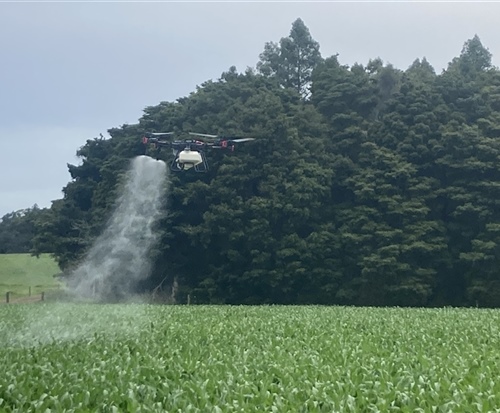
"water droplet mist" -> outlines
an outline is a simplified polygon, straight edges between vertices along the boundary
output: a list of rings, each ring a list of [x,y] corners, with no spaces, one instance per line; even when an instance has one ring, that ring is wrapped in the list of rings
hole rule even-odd
[[[114,301],[127,299],[133,293],[137,283],[149,276],[151,268],[151,251],[158,239],[158,235],[154,230],[154,226],[163,215],[163,203],[168,187],[168,170],[164,162],[145,156],[140,156],[133,159],[125,177],[125,182],[114,212],[103,233],[97,238],[80,265],[71,275],[71,280],[68,285],[72,294],[78,298],[93,299],[97,301]]]

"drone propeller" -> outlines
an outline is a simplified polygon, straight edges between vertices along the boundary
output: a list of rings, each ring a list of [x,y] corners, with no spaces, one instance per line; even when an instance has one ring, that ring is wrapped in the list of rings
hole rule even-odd
[[[218,138],[226,140],[237,143],[241,142],[252,141],[250,140],[255,140],[255,138],[236,138],[224,137],[219,135],[205,134],[190,132],[188,133],[192,135],[199,136],[213,138]]]
[[[200,136],[205,137],[214,138],[218,138],[218,135],[207,134],[203,134],[199,133],[189,132],[190,135]]]
[[[242,138],[238,139],[228,139],[232,142],[237,142],[235,143],[250,141],[255,140],[255,138]]]
[[[160,136],[171,135],[175,133],[173,132],[160,132],[156,133],[150,133],[150,135],[155,136]]]

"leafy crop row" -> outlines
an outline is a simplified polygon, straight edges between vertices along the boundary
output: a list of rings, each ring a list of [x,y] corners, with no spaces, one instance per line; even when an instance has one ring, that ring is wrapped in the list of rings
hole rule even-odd
[[[75,412],[79,411],[122,412],[481,412],[500,411],[500,312],[492,310],[452,309],[418,309],[326,307],[253,307],[111,305],[47,304],[0,306],[0,412]]]

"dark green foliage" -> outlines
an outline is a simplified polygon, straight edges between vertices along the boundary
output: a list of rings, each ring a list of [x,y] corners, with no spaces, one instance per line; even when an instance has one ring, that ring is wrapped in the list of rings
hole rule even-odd
[[[319,43],[313,39],[308,29],[305,25],[302,19],[298,18],[292,25],[289,37],[281,38],[279,45],[273,42],[266,43],[264,51],[260,56],[260,61],[257,65],[257,69],[263,74],[267,76],[274,75],[279,81],[281,85],[295,89],[298,93],[306,97],[310,94],[308,89],[311,79],[313,70],[322,60],[319,48]]]
[[[339,63],[338,55],[321,59],[318,46],[300,18],[293,23],[290,36],[277,43],[267,43],[256,73],[251,69],[239,74],[233,66],[216,81],[207,81],[187,97],[147,107],[137,124],[110,129],[111,140],[91,139],[78,151],[82,165],[68,165],[72,180],[64,189],[64,198],[55,202],[37,223],[36,250],[49,246],[65,271],[76,264],[111,215],[121,177],[131,158],[149,151],[139,143],[142,131],[190,131],[255,136],[257,140],[239,147],[234,154],[209,153],[210,171],[204,175],[189,173],[171,174],[166,216],[158,227],[161,241],[152,255],[156,261],[152,275],[142,288],[177,284],[177,300],[201,303],[301,303],[418,306],[445,305],[500,306],[500,108],[500,72],[491,66],[491,56],[477,36],[466,42],[460,56],[439,76],[425,58],[418,59],[404,72],[378,59],[349,67]],[[162,158],[169,163],[172,154],[166,150]]]
[[[21,253],[28,253],[32,251],[33,247],[33,239],[35,232],[36,221],[42,219],[48,213],[48,209],[40,209],[36,204],[31,208],[23,209],[6,214],[0,218],[0,254]],[[51,252],[50,247],[40,249],[40,253]]]
[[[491,58],[492,56],[488,49],[483,46],[477,34],[473,38],[466,41],[459,57],[454,59],[450,64],[449,69],[454,70],[454,69],[459,71],[461,75],[467,78],[473,78],[482,72],[492,67]]]

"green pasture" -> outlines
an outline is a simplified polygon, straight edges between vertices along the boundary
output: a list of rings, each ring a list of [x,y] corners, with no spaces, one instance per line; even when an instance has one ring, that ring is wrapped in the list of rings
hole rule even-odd
[[[60,271],[54,259],[48,254],[42,254],[39,258],[26,254],[0,254],[0,301],[7,291],[11,291],[17,296],[28,296],[30,286],[32,290],[32,294],[37,294],[41,292],[58,288],[59,284],[53,274],[58,274]]]
[[[13,412],[280,412],[500,412],[500,311],[475,309],[424,309],[276,306],[248,307],[214,306],[106,305],[57,303],[0,306],[0,366],[0,412]]]

